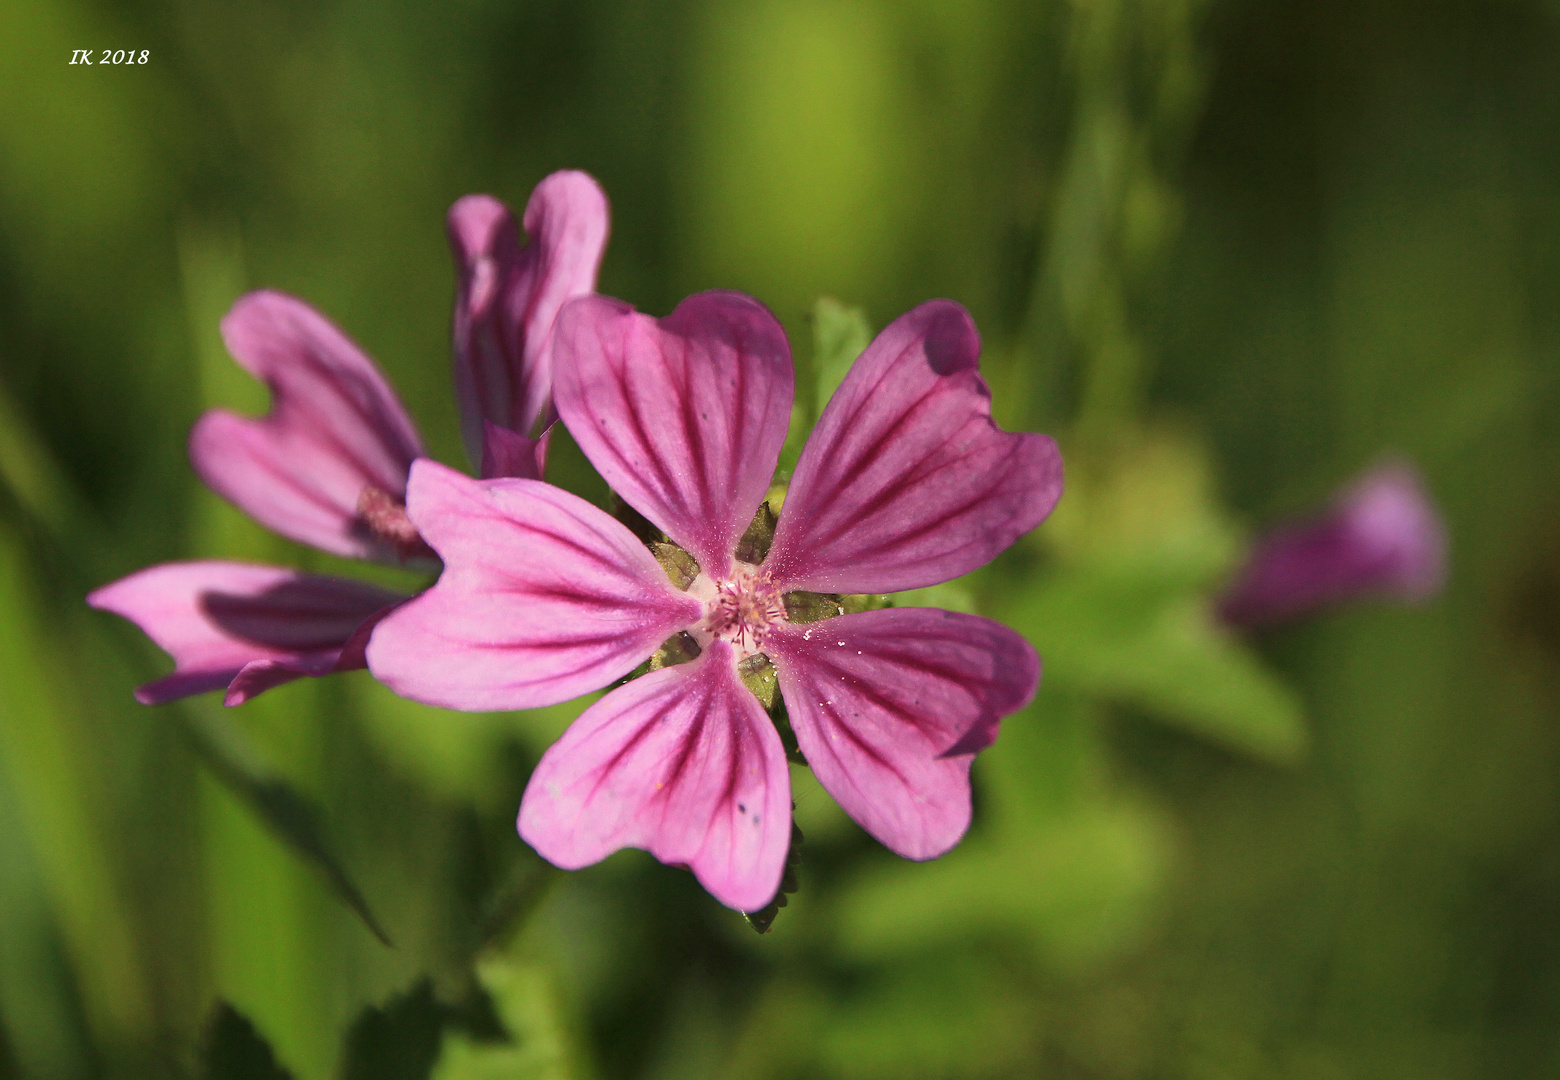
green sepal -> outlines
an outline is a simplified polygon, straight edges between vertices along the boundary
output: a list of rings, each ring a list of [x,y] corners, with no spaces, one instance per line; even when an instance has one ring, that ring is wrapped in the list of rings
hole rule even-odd
[[[756,932],[763,934],[769,931],[780,909],[788,905],[788,895],[796,893],[799,887],[797,868],[799,861],[799,848],[805,838],[793,818],[791,825],[791,836],[780,886],[774,898],[765,907],[753,912],[742,912],[743,916]]]
[[[608,510],[611,515],[624,525],[648,547],[667,539],[665,533],[625,501],[614,491],[608,491]]]
[[[840,597],[839,603],[843,614],[849,614],[858,613],[892,607],[894,602],[888,594],[850,594]]]
[[[779,735],[787,758],[791,763],[807,766],[808,762],[800,750],[794,731],[789,722],[788,710],[783,695],[777,694],[768,711]]]
[[[684,631],[667,639],[647,662],[646,672],[690,661],[697,658],[702,651],[698,644],[691,635]]]
[[[736,545],[735,558],[742,562],[757,565],[763,562],[772,544],[777,518],[769,503],[765,500],[759,507],[748,527]]]
[[[838,595],[797,591],[784,594],[783,598],[788,620],[793,623],[811,623],[843,614],[845,610]]]
[[[743,683],[755,696],[767,711],[773,709],[778,696],[778,685],[776,672],[768,657],[761,653],[756,653],[741,660],[737,665],[739,674]]]
[[[676,544],[660,540],[649,543],[650,550],[667,574],[673,586],[679,590],[686,590],[698,575],[699,567],[692,555]]]

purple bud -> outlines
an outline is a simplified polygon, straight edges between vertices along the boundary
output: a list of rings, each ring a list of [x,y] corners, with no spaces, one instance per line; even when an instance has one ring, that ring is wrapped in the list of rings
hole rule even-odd
[[[1391,460],[1372,469],[1339,495],[1330,509],[1322,516],[1280,527],[1258,541],[1248,561],[1218,604],[1219,616],[1228,624],[1247,627],[1293,619],[1326,606],[1365,596],[1381,596],[1408,602],[1425,601],[1439,591],[1444,580],[1446,539],[1443,523],[1423,492],[1417,471],[1405,461]]]

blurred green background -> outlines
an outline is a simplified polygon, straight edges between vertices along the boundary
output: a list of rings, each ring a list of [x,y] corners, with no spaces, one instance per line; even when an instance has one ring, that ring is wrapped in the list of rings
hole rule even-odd
[[[546,0],[535,2],[12,0],[0,21],[0,1078],[408,1078],[1070,1078],[1187,1080],[1528,1077],[1560,1073],[1560,176],[1560,7],[1551,0]],[[244,289],[278,287],[313,302],[385,366],[439,458],[461,464],[448,367],[451,271],[442,215],[460,194],[489,191],[519,210],[537,179],[562,166],[589,169],[609,193],[615,218],[600,288],[657,315],[704,287],[750,290],[785,321],[808,387],[824,380],[858,307],[873,329],[930,296],[955,297],[976,315],[1000,422],[1062,438],[1070,488],[1054,518],[987,570],[933,597],[1006,619],[1046,657],[1042,690],[976,765],[976,823],[966,843],[935,864],[906,864],[876,846],[797,769],[801,889],[763,938],[680,873],[632,851],[570,876],[547,869],[513,834],[513,816],[529,767],[578,706],[520,715],[452,715],[398,701],[363,674],[287,685],[236,711],[207,698],[146,710],[129,693],[168,664],[130,625],[84,607],[87,590],[155,561],[223,556],[361,572],[269,536],[195,483],[182,448],[192,420],[213,403],[263,412],[266,396],[223,353],[217,319]],[[1206,607],[1258,528],[1314,506],[1388,450],[1417,460],[1450,526],[1453,568],[1445,595],[1421,610],[1363,604],[1249,641],[1215,627]],[[73,49],[149,50],[144,66],[71,66]],[[395,945],[382,945],[343,898],[354,892]]]

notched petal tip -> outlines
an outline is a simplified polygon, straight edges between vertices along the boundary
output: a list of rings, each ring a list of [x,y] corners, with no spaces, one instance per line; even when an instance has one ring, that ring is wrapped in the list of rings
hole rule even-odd
[[[503,202],[486,194],[470,194],[460,198],[451,207],[447,216],[447,230],[453,254],[460,265],[468,269],[480,258],[518,249],[517,227],[512,214]]]
[[[936,374],[945,377],[964,370],[978,370],[982,340],[972,316],[960,303],[946,299],[937,299],[922,303],[902,317],[923,339],[927,363]]]
[[[895,608],[843,615],[817,623],[784,627],[766,642],[800,749],[822,785],[859,824],[897,854],[916,860],[935,858],[955,845],[967,829],[971,814],[969,768],[974,754],[995,740],[1002,718],[1029,704],[1039,682],[1039,657],[1024,638],[992,620],[930,608]]]
[[[858,359],[829,402],[803,450],[788,491],[768,563],[772,577],[789,588],[818,592],[863,593],[899,591],[943,582],[984,565],[1046,517],[1062,493],[1061,458],[1054,441],[1045,435],[1003,432],[990,417],[990,393],[978,370],[979,336],[968,313],[955,302],[942,300],[925,303],[885,327]]]
[[[220,409],[207,412],[192,430],[189,445],[192,464],[204,483],[264,525],[284,536],[336,554],[365,558],[386,558],[361,531],[356,509],[364,488],[374,487],[401,497],[410,463],[423,453],[420,438],[401,404],[376,366],[334,325],[299,299],[264,290],[240,298],[222,321],[222,333],[233,358],[271,390],[272,406],[264,417],[249,419]]]
[[[612,692],[584,713],[543,757],[526,788],[518,819],[519,834],[549,861],[568,870],[590,865],[622,847],[642,847],[665,864],[688,867],[717,900],[737,910],[756,911],[771,901],[780,886],[791,833],[789,774],[777,732],[750,693],[737,680],[729,646],[720,641],[693,662],[653,672]]]
[[[667,317],[658,321],[610,298],[592,297],[574,301],[561,312],[555,342],[556,400],[559,413],[587,457],[623,500],[690,552],[708,574],[724,575],[736,544],[766,494],[789,422],[794,385],[789,348],[780,325],[761,303],[740,293],[719,290],[688,297]]]

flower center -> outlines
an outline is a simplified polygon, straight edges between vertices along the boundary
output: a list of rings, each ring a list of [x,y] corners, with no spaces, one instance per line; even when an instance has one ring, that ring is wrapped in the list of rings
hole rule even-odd
[[[740,660],[760,651],[769,630],[788,618],[782,593],[752,566],[737,561],[730,577],[717,582],[700,573],[687,591],[705,603],[705,617],[690,631],[702,647],[717,638],[733,643]]]
[[[377,486],[368,485],[361,491],[356,509],[359,520],[370,536],[395,555],[402,562],[417,559],[437,559],[436,555],[426,544],[409,518],[403,502]]]

